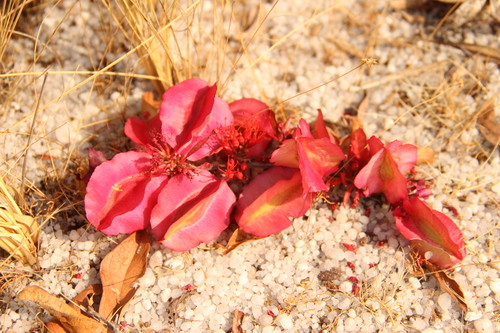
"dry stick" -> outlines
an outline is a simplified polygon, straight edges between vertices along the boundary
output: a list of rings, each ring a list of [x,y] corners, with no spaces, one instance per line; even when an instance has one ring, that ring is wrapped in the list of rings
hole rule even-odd
[[[25,178],[25,174],[28,156],[29,148],[31,144],[32,139],[32,135],[36,120],[36,117],[38,112],[42,94],[46,81],[48,75],[48,71],[44,75],[44,77],[41,88],[40,92],[37,97],[37,100],[35,110],[33,116],[32,123],[29,132],[27,144],[24,153],[24,158],[22,167],[20,192],[21,194],[21,200],[24,206],[24,194]]]

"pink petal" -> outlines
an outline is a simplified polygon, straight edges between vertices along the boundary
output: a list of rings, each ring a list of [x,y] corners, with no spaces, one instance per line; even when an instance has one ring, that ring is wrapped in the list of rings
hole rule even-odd
[[[369,159],[369,154],[370,152],[368,148],[367,143],[366,135],[361,127],[359,128],[351,134],[350,141],[349,151],[348,155],[349,159],[355,158],[359,168],[361,168],[365,166]]]
[[[284,141],[278,149],[273,152],[271,157],[270,162],[278,166],[281,166],[293,168],[299,168],[299,155],[297,149],[297,142],[293,139],[289,139]]]
[[[218,179],[207,171],[200,169],[200,174],[194,175],[192,179],[182,173],[173,177],[161,192],[158,198],[158,203],[152,211],[151,224],[153,232],[158,240],[166,247],[175,251],[187,251],[197,246],[201,243],[206,243],[216,238],[229,224],[229,217],[236,198],[234,194],[225,181]]]
[[[124,132],[133,142],[142,146],[147,150],[145,151],[151,152],[150,148],[151,140],[151,136],[156,133],[161,134],[161,124],[158,115],[157,115],[148,121],[144,121],[136,117],[131,118],[126,121],[124,128]]]
[[[374,156],[377,153],[382,149],[384,148],[384,145],[381,140],[374,136],[373,136],[368,139],[368,143],[370,150],[370,156]]]
[[[270,235],[275,234],[289,227],[291,224],[289,217],[299,217],[305,214],[312,204],[312,194],[308,194],[306,198],[301,197],[303,191],[300,172],[295,169],[280,167],[274,167],[259,175],[248,185],[244,189],[239,199],[235,217],[240,229],[248,233],[257,237],[266,237]]]
[[[315,122],[313,130],[313,136],[318,139],[323,138],[327,138],[331,140],[331,136],[325,124],[323,115],[321,110],[318,110],[318,115]]]
[[[407,180],[401,173],[398,168],[396,163],[387,149],[383,148],[374,155],[367,164],[358,174],[354,180],[354,185],[360,189],[367,187],[363,192],[366,197],[374,193],[378,193],[383,192],[388,201],[393,204],[396,204],[400,201],[408,198],[407,185]]]
[[[466,255],[465,243],[461,232],[452,220],[445,215],[437,211],[431,209],[423,202],[418,197],[403,201],[403,206],[396,209],[393,213],[396,221],[396,225],[401,234],[410,240],[416,251],[423,257],[428,257],[428,251],[433,255],[427,260],[444,268],[448,268],[462,261]]]
[[[386,147],[390,152],[396,162],[401,173],[404,174],[412,169],[416,163],[418,156],[418,149],[416,146],[409,144],[402,144],[400,141],[396,140],[387,145]]]
[[[302,176],[302,182],[305,192],[318,192],[327,190],[327,186],[325,184],[325,177],[336,171],[338,169],[338,165],[345,157],[341,149],[332,143],[329,138],[313,139],[305,137],[301,137],[296,140],[297,144],[297,149],[299,157],[299,166]]]
[[[151,178],[149,171],[151,166],[148,154],[137,152],[118,153],[112,160],[100,164],[95,170],[87,186],[87,192],[85,198],[85,209],[88,220],[99,230],[110,235],[115,235],[121,233],[129,233],[146,228],[149,224],[150,214],[156,202],[159,191],[169,180],[164,176]]]
[[[184,155],[192,154],[188,156],[190,160],[197,160],[213,153],[219,148],[216,138],[212,133],[213,130],[219,127],[231,125],[233,122],[233,116],[227,104],[219,98],[215,96],[217,88],[216,85],[209,86],[208,83],[200,79],[189,79],[178,84],[170,88],[164,93],[159,115],[162,125],[162,133],[166,140],[179,154]],[[190,152],[199,142],[208,139],[201,148],[194,152]]]

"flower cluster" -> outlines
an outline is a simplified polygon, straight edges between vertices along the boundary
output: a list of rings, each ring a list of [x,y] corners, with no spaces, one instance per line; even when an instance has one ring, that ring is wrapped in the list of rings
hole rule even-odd
[[[313,128],[302,118],[295,129],[290,127],[290,121],[278,122],[274,113],[266,104],[254,99],[241,99],[228,104],[216,96],[217,87],[199,79],[190,79],[168,89],[164,94],[159,113],[146,121],[136,118],[129,119],[125,125],[125,133],[135,144],[134,150],[117,154],[107,162],[101,153],[90,149],[90,177],[85,198],[85,207],[88,220],[99,230],[110,235],[132,232],[150,227],[156,238],[167,248],[177,251],[185,251],[215,239],[233,220],[242,231],[256,237],[265,237],[278,233],[291,225],[291,219],[303,216],[310,208],[314,199],[320,196],[325,197],[335,188],[342,185],[347,187],[344,203],[348,202],[353,190],[355,205],[361,196],[383,193],[391,205],[398,229],[422,256],[443,267],[450,267],[465,258],[464,240],[459,230],[448,217],[429,208],[423,200],[429,195],[429,189],[424,185],[407,179],[406,174],[412,171],[417,159],[417,147],[396,141],[385,145],[375,137],[368,139],[361,128],[352,132],[346,144],[340,144],[340,139],[331,134],[325,124],[320,110]]]

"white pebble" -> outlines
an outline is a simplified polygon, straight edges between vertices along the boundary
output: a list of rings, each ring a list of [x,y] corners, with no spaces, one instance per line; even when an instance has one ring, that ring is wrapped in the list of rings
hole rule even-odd
[[[194,282],[197,284],[201,284],[205,279],[205,275],[203,271],[201,270],[197,270],[193,275]]]
[[[479,333],[490,333],[494,331],[493,326],[493,325],[489,319],[484,318],[482,319],[476,320],[474,323],[474,327],[477,331]]]
[[[291,316],[283,314],[278,317],[278,324],[284,329],[292,329],[294,326],[294,324]]]
[[[495,280],[491,280],[489,286],[491,290],[492,291],[497,294],[500,293],[500,279],[493,279]]]
[[[342,310],[346,310],[350,307],[351,303],[351,299],[348,297],[347,297],[343,300],[337,305],[338,309]]]
[[[449,311],[451,306],[452,302],[451,296],[447,293],[444,293],[440,295],[437,302],[438,302],[439,306],[445,311]]]
[[[262,314],[259,318],[258,321],[260,325],[264,325],[265,326],[270,325],[272,324],[274,319],[270,316],[266,314]]]

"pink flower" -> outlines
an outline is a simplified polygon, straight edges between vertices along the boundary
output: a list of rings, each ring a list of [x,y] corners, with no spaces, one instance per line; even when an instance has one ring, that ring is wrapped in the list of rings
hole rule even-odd
[[[366,188],[363,192],[366,197],[374,193],[383,193],[390,203],[395,204],[403,200],[408,198],[407,181],[404,174],[412,169],[416,162],[417,158],[417,147],[407,144],[403,145],[400,141],[393,141],[384,147],[381,141],[375,137],[371,137],[368,141],[371,158],[354,179],[354,185],[360,189]]]
[[[437,211],[431,209],[423,202],[418,197],[403,201],[402,206],[397,208],[393,213],[396,221],[396,226],[403,236],[410,240],[413,247],[420,255],[436,265],[444,268],[448,268],[462,261],[466,255],[465,243],[461,232],[452,220],[445,215]]]
[[[338,170],[338,165],[345,157],[341,149],[331,141],[326,130],[322,131],[316,128],[316,133],[323,133],[323,137],[319,138],[314,138],[306,121],[301,119],[292,139],[285,140],[279,148],[273,153],[270,161],[276,165],[281,166],[300,169],[302,180],[304,198],[309,192],[317,192],[329,190],[325,182],[325,177]]]
[[[155,234],[163,240],[166,245],[173,249],[185,250],[217,236],[228,225],[228,217],[236,198],[224,180],[217,179],[209,173],[199,169],[191,162],[210,155],[220,149],[217,140],[213,133],[216,128],[232,124],[233,117],[227,104],[215,96],[216,88],[199,79],[192,79],[183,82],[167,90],[164,94],[159,114],[147,122],[134,118],[128,120],[125,126],[125,133],[144,151],[140,152],[133,151],[117,154],[112,160],[101,163],[94,171],[87,186],[87,193],[85,197],[85,206],[87,217],[96,228],[107,234],[129,233],[146,228],[154,221]],[[169,196],[183,196],[176,199],[179,206],[165,204]],[[207,217],[204,211],[215,213]],[[206,232],[207,228],[214,230],[210,233]]]

